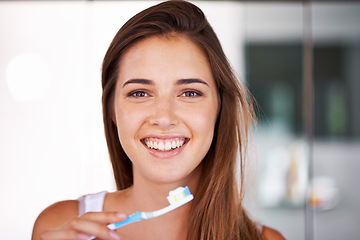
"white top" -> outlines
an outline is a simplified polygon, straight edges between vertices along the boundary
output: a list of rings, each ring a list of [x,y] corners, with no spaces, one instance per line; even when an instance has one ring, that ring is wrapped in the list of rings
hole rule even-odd
[[[92,212],[101,212],[103,209],[104,200],[107,193],[107,191],[103,191],[98,193],[85,195],[77,199],[79,203],[79,216],[85,214],[83,213]]]

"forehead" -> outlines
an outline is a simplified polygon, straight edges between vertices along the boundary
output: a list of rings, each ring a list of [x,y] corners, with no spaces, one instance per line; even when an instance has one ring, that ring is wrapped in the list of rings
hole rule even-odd
[[[129,74],[149,74],[154,73],[159,74],[159,72],[170,72],[174,74],[199,74],[212,75],[209,62],[202,49],[186,36],[179,34],[163,37],[153,36],[140,41],[131,46],[123,55],[120,61],[119,70],[119,77],[130,77]]]
[[[206,58],[205,54],[199,46],[192,40],[184,34],[172,33],[164,35],[156,35],[148,37],[137,42],[130,46],[125,52],[121,58],[126,58],[127,55],[131,55],[135,52],[143,52],[141,53],[159,51],[162,47],[165,51],[170,49],[174,52],[182,53],[185,48],[197,54],[202,55],[202,57]]]

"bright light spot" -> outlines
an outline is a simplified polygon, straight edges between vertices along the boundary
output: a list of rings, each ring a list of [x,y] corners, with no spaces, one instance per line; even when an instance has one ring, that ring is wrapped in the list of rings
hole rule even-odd
[[[19,101],[28,102],[38,101],[42,99],[47,93],[51,85],[51,72],[48,63],[40,56],[36,54],[32,53],[28,53],[16,57],[9,63],[6,74],[6,78],[9,89],[14,98]]]

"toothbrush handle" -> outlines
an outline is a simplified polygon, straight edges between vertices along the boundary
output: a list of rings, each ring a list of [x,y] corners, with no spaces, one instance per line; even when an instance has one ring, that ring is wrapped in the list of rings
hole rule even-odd
[[[124,221],[119,222],[110,224],[108,226],[109,229],[113,230],[121,227],[131,223],[143,220],[145,219],[141,216],[141,212],[139,211],[137,212],[136,212],[127,217]]]
[[[144,219],[141,214],[142,213],[138,211],[128,216],[125,220],[120,222],[114,223],[107,225],[107,226],[110,230],[114,230],[121,227],[131,223],[139,221],[144,220]],[[95,239],[95,236],[92,236],[88,239],[90,240]]]

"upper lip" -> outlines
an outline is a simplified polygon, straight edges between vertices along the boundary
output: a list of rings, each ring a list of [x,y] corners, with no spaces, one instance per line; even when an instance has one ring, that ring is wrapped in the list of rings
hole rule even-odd
[[[178,138],[181,138],[188,139],[190,138],[183,135],[175,134],[168,134],[164,135],[160,134],[150,134],[152,135],[147,135],[140,139],[143,140],[150,138],[155,138],[163,140]]]

